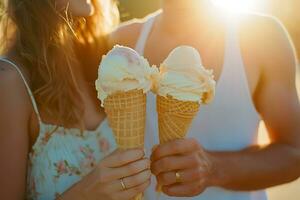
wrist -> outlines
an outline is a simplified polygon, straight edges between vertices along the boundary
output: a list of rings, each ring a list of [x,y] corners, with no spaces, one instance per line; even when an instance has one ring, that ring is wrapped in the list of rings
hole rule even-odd
[[[209,187],[214,187],[212,186],[220,187],[224,186],[226,181],[226,174],[225,174],[223,169],[224,169],[222,162],[220,158],[217,154],[218,153],[209,152],[211,153],[207,153],[210,165],[209,168],[209,174],[207,183]]]
[[[82,182],[78,182],[78,183],[74,185],[66,191],[61,195],[60,194],[57,198],[57,200],[83,200],[87,199],[85,193],[84,195],[84,190],[82,190],[81,183]]]

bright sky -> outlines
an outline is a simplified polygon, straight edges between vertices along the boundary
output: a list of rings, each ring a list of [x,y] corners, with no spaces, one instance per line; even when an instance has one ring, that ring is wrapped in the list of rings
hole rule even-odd
[[[216,4],[225,9],[228,10],[236,12],[250,11],[258,8],[258,9],[263,6],[263,2],[265,1],[259,0],[213,0]]]

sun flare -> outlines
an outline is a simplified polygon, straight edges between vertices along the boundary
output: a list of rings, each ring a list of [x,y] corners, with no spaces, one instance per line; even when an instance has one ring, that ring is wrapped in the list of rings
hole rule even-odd
[[[213,0],[215,4],[223,9],[230,11],[237,12],[239,12],[250,11],[258,7],[258,1],[252,0]]]

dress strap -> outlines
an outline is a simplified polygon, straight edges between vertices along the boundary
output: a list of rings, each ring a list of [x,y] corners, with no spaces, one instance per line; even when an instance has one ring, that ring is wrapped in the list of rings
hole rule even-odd
[[[148,17],[141,30],[140,35],[137,41],[135,49],[139,54],[143,56],[144,55],[144,51],[147,40],[151,31],[156,17],[156,12],[155,14]]]
[[[24,83],[31,100],[33,107],[34,110],[37,116],[39,123],[40,125],[42,122],[41,117],[38,109],[37,104],[34,97],[32,92],[27,81],[26,81],[25,77],[17,65],[13,62],[6,58],[4,58],[0,57],[0,61],[1,61],[5,62],[9,64],[18,72],[22,79]]]

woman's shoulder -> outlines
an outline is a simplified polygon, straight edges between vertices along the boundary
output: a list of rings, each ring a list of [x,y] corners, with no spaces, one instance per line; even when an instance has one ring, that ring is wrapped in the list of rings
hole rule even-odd
[[[13,112],[19,110],[19,114],[23,111],[29,111],[30,105],[30,99],[28,98],[28,94],[27,89],[21,76],[19,72],[10,64],[6,62],[2,61],[0,61],[0,92],[1,96],[0,101],[0,107],[7,107],[14,108],[10,111]]]
[[[4,88],[13,89],[13,88],[15,89],[19,88],[23,86],[23,82],[19,73],[12,65],[6,62],[2,61],[0,61],[0,89],[3,90]]]
[[[117,44],[128,46],[132,48],[134,48],[141,32],[142,28],[146,22],[152,18],[154,16],[159,14],[159,12],[155,12],[150,14],[143,18],[139,19],[136,18],[122,23],[111,33],[109,37],[109,41],[110,47],[111,47]]]

